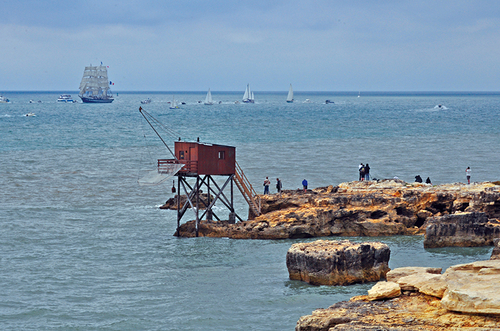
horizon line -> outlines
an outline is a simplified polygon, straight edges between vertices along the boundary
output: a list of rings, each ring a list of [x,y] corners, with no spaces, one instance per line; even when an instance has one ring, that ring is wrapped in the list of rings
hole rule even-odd
[[[459,93],[464,94],[500,94],[500,91],[468,90],[452,90],[442,91],[434,90],[436,91],[428,90],[369,90],[365,91],[361,90],[343,91],[315,90],[307,91],[309,90],[298,90],[293,93],[323,93],[346,94],[361,94],[392,93],[399,94],[410,93],[417,94],[421,93],[432,94],[455,94]],[[206,93],[206,90],[115,90],[111,93]],[[1,93],[59,93],[66,92],[79,93],[79,90],[1,90]],[[210,89],[212,93],[244,93],[238,90],[214,90]],[[287,93],[289,92],[284,90],[280,91],[256,91],[256,93]]]

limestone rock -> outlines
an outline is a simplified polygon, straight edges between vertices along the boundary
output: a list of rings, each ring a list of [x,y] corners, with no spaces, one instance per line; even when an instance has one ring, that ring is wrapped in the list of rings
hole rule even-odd
[[[375,300],[388,299],[396,297],[401,295],[401,289],[398,283],[390,282],[386,281],[384,282],[379,282],[372,287],[368,292],[368,300],[372,301]]]
[[[376,236],[424,234],[428,221],[434,217],[466,211],[471,212],[484,212],[491,223],[500,217],[500,186],[487,182],[473,185],[455,184],[448,184],[433,186],[415,183],[408,183],[398,180],[381,180],[376,181],[353,182],[306,191],[298,190],[284,190],[281,194],[261,195],[262,215],[250,220],[236,224],[225,222],[205,222],[199,236],[222,237],[245,239],[285,239],[333,236]],[[178,236],[194,237],[193,221],[189,221],[181,225]],[[484,245],[491,244],[488,239],[483,241]]]
[[[163,209],[177,210],[178,204],[179,195],[175,195],[174,197],[167,200],[163,205],[158,208]],[[204,193],[203,192],[200,196],[201,200],[199,204],[199,208],[201,209],[205,209],[205,207],[203,203],[208,204],[208,194]],[[180,198],[180,208],[183,208],[184,204],[189,203],[187,200],[187,196],[185,195],[181,195]],[[215,199],[213,198],[215,197],[211,196],[211,200]],[[187,208],[191,208],[190,204]]]
[[[498,238],[497,238],[493,240],[493,246],[494,246],[490,259],[493,260],[500,260],[500,239]]]
[[[492,245],[494,239],[500,237],[500,223],[489,221],[486,213],[474,212],[468,212],[466,213],[460,213],[433,218],[428,223],[425,234],[424,247],[428,248],[458,246],[465,247],[483,246]]]
[[[443,275],[447,283],[447,289],[441,301],[442,306],[448,310],[466,313],[481,314],[500,314],[500,260],[488,260],[453,266],[447,269]]]
[[[440,298],[442,298],[447,288],[447,284],[442,275],[427,273],[415,273],[398,279],[397,283],[403,291],[415,291]]]
[[[350,300],[337,303],[328,308],[315,310],[311,315],[301,317],[298,321],[295,330],[302,331],[372,330],[397,331],[407,330],[436,331],[461,330],[498,330],[500,326],[500,315],[474,315],[458,313],[446,310],[442,307],[438,298],[419,293],[410,296],[404,295],[391,299],[382,301],[369,301],[367,296],[354,297]]]
[[[353,297],[350,301],[339,302],[326,309],[318,309],[308,316],[301,317],[297,323],[296,331],[309,330],[324,331],[343,330],[463,330],[500,330],[500,295],[499,290],[500,278],[500,260],[488,260],[452,266],[441,276],[439,268],[421,268],[409,267],[396,269],[388,273],[388,278],[397,278],[399,285],[411,287],[419,292],[405,292],[401,295],[394,298],[375,302],[375,288],[392,282],[379,282],[368,292],[368,296]],[[431,283],[435,283],[435,292],[438,287],[437,283],[446,284],[446,288],[443,298],[439,300],[439,295],[432,294],[428,295],[425,287]]]
[[[390,248],[385,244],[376,242],[354,243],[347,240],[339,241],[318,240],[310,243],[301,243],[293,244],[287,253],[286,262],[290,279],[295,280],[301,280],[316,285],[343,285],[366,282],[377,281],[384,277],[389,270],[388,263],[390,255]]]
[[[389,281],[393,282],[397,282],[400,278],[415,274],[429,273],[430,274],[438,274],[440,275],[442,271],[442,268],[417,267],[401,267],[392,270],[388,272],[386,276],[388,282]]]

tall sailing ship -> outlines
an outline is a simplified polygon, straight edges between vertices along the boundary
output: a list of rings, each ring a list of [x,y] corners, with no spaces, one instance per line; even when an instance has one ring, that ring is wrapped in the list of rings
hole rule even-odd
[[[79,96],[84,103],[110,103],[114,100],[112,95],[110,91],[110,85],[112,85],[112,82],[108,80],[107,67],[102,64],[98,66],[86,66],[84,72],[80,85],[80,91]]]

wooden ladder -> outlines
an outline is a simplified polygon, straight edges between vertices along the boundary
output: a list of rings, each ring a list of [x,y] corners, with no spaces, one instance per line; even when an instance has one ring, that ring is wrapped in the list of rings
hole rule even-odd
[[[255,216],[259,216],[261,213],[261,204],[260,199],[245,175],[244,175],[243,171],[237,162],[235,162],[235,183],[238,188],[249,205],[250,208],[255,215]]]

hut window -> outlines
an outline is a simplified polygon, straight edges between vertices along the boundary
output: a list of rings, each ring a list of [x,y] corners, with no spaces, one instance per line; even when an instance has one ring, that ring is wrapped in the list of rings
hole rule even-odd
[[[179,151],[179,157],[180,159],[184,159],[184,151]]]
[[[219,151],[218,155],[219,159],[225,159],[225,151]]]

